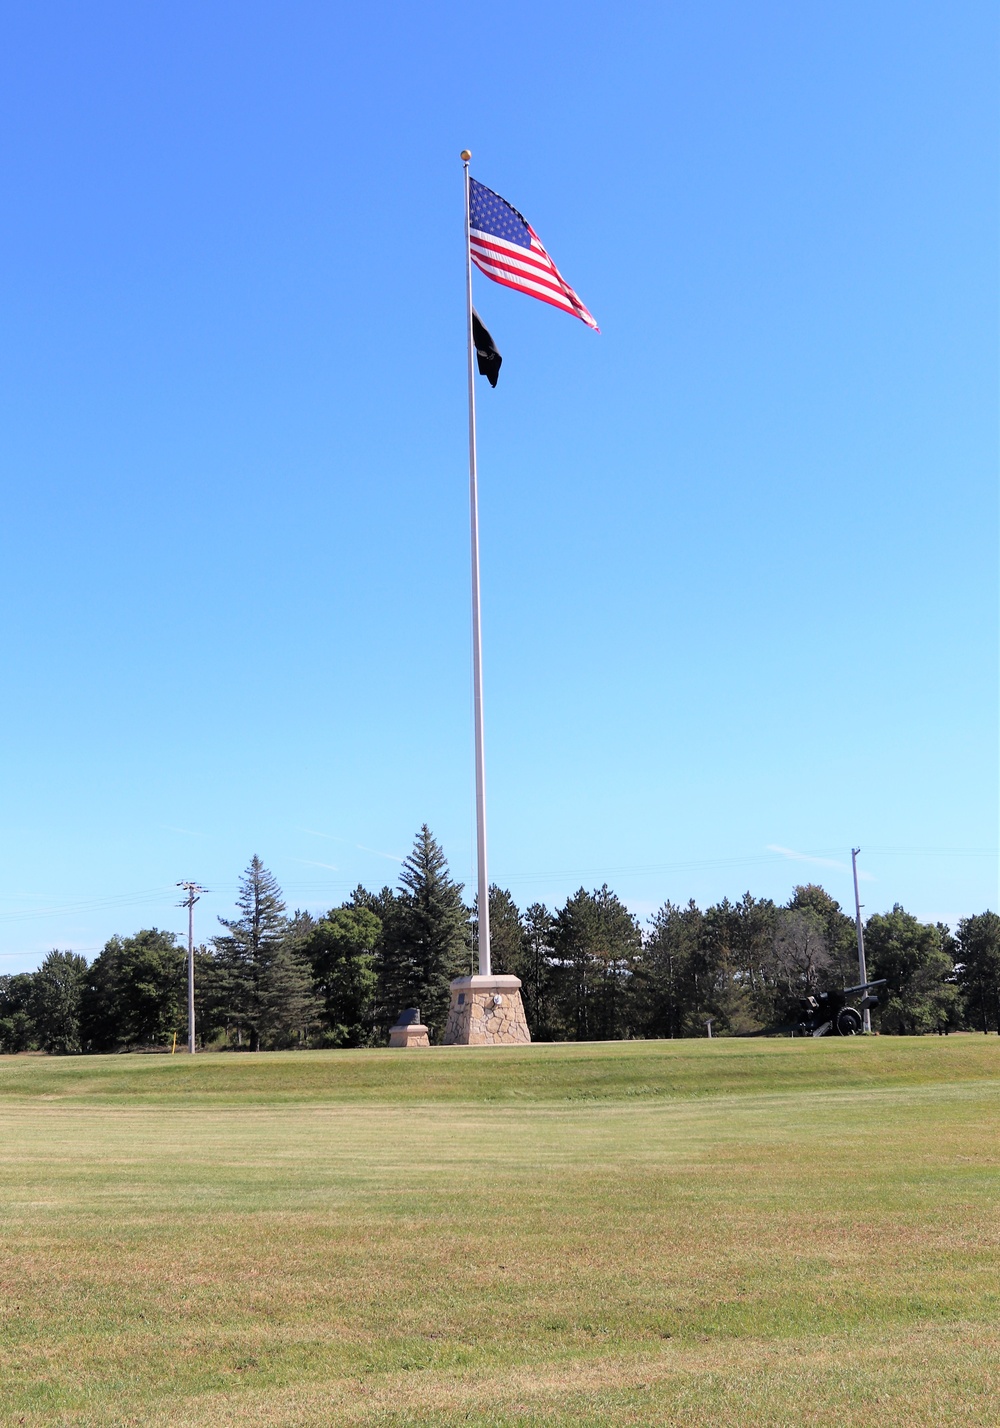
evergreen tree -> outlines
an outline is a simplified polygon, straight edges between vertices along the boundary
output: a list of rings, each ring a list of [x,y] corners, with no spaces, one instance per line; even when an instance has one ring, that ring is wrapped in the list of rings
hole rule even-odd
[[[195,1014],[197,1042],[199,1046],[204,1046],[219,1037],[228,1041],[227,1032],[230,1017],[231,985],[227,971],[220,962],[214,948],[202,944],[194,948],[195,974]]]
[[[521,975],[522,985],[522,997],[527,1022],[534,1040],[552,1040],[554,1036],[554,1022],[553,993],[554,989],[553,942],[555,923],[553,916],[544,904],[534,903],[526,909],[523,920],[525,953]]]
[[[408,963],[403,951],[404,934],[402,925],[403,903],[399,895],[386,884],[378,893],[372,893],[359,884],[344,909],[363,910],[377,918],[380,929],[372,951],[376,985],[374,1004],[372,1010],[373,1033],[384,1034],[393,1023],[399,1011],[405,1006],[410,983]]]
[[[386,884],[378,893],[373,893],[359,884],[354,890],[349,901],[342,905],[346,908],[365,909],[378,918],[381,923],[389,919],[398,900],[398,894]]]
[[[377,987],[374,955],[383,927],[377,916],[363,905],[333,908],[313,929],[303,944],[303,952],[311,967],[314,984],[323,1006],[325,1031],[324,1038],[330,1045],[357,1046],[365,1044],[371,1039]]]
[[[522,915],[510,892],[495,885],[490,886],[491,965],[493,973],[517,976],[521,982],[521,995],[528,1026],[535,1041],[551,1039],[552,950],[553,918],[543,904],[535,904]],[[478,971],[478,897],[473,905],[473,969]]]
[[[991,1030],[1000,1031],[1000,916],[988,911],[961,920],[958,925],[957,950],[958,964],[958,981],[961,990],[966,1027],[987,1033]]]
[[[635,917],[606,885],[590,894],[581,888],[556,915],[554,942],[568,1033],[579,1040],[620,1038],[630,1027],[632,973],[641,952],[641,932]]]
[[[264,965],[259,982],[259,1007],[257,1023],[258,1047],[262,1044],[271,1049],[288,1049],[305,1044],[310,1033],[320,1025],[322,1020],[322,1003],[316,995],[308,964],[294,943],[287,941],[282,943]]]
[[[741,915],[738,907],[724,897],[720,903],[707,909],[702,920],[700,944],[703,983],[707,992],[707,1004],[712,1017],[714,1034],[743,1034],[760,1029],[761,1023],[754,1014],[751,977],[740,956],[744,953]]]
[[[237,1045],[242,1045],[246,1035],[251,1051],[260,1051],[263,1035],[277,1026],[278,1012],[275,1001],[278,985],[287,985],[290,995],[297,996],[281,973],[277,983],[268,975],[283,946],[288,930],[285,906],[277,881],[255,854],[241,880],[237,904],[240,915],[234,919],[218,918],[228,933],[214,939],[218,961],[225,977],[228,1017],[235,1027]]]
[[[526,942],[525,931],[520,912],[509,891],[492,884],[489,890],[491,966],[494,973],[521,977],[526,955]],[[472,936],[472,969],[478,971],[478,897],[473,903]]]
[[[762,935],[752,898],[733,905],[727,898],[703,911],[691,899],[684,908],[668,903],[655,915],[642,962],[658,999],[658,1034],[705,1037],[707,1021],[712,1020],[714,1034],[743,1034],[760,1028],[759,1010],[755,1001],[752,970]]]
[[[650,918],[650,931],[645,941],[637,991],[640,1010],[639,1029],[643,1035],[674,1038],[686,1035],[688,1012],[698,1017],[702,1011],[698,975],[700,963],[698,952],[703,916],[692,900],[684,909],[668,901]]]
[[[733,910],[732,930],[734,955],[746,993],[749,1014],[756,1029],[772,1026],[783,1019],[786,998],[779,990],[772,956],[777,922],[777,909],[770,899],[754,899],[748,890]]]
[[[297,954],[301,955],[306,942],[311,935],[317,925],[317,919],[307,911],[297,909],[292,916],[286,920],[285,933],[282,941],[284,946],[292,948]]]
[[[409,1005],[418,1006],[433,1036],[442,1034],[450,1002],[450,980],[467,972],[470,952],[469,913],[462,900],[462,886],[451,879],[445,855],[425,823],[416,837],[413,849],[403,865],[400,877],[401,890],[384,930],[384,982],[395,998],[392,1014]]]

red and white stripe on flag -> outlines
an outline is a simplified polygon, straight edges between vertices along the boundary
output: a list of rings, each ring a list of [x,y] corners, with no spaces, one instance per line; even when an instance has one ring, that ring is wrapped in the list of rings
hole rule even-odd
[[[470,212],[470,245],[471,257],[479,269],[494,281],[544,301],[580,319],[594,330],[599,331],[594,318],[560,273],[535,232],[519,212],[492,190],[470,177],[469,182]]]

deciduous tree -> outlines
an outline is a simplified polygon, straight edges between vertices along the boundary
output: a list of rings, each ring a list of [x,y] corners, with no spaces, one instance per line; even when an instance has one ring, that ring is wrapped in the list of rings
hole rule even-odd
[[[32,1007],[33,973],[19,973],[0,977],[0,1054],[12,1054],[37,1049],[36,1031]]]
[[[33,976],[30,1001],[36,1039],[40,1048],[52,1054],[78,1054],[81,1050],[81,1007],[88,966],[86,958],[70,951],[52,950]]]
[[[944,946],[940,927],[923,924],[896,903],[891,913],[871,916],[865,925],[866,957],[870,979],[885,978],[887,982],[885,1003],[880,1016],[881,1030],[900,1034],[918,1034],[935,1030],[954,1019],[958,998],[953,960]]]
[[[855,920],[845,913],[838,902],[818,884],[797,885],[787,906],[792,910],[811,911],[822,923],[826,954],[826,966],[831,982],[843,987],[856,984],[858,979],[858,961]]]
[[[367,908],[360,905],[334,908],[316,924],[303,943],[303,952],[311,967],[314,984],[323,1006],[327,1040],[330,1045],[361,1046],[371,1038],[377,982],[373,956],[381,934],[381,921]]]
[[[830,953],[823,919],[812,907],[792,906],[779,910],[776,921],[774,944],[774,957],[778,982],[790,1001],[814,994],[827,980],[833,961]]]
[[[113,936],[88,970],[81,1005],[81,1038],[89,1049],[101,1051],[142,1046],[164,1045],[186,1027],[184,953],[176,944],[176,935],[155,928],[144,930],[130,937]]]

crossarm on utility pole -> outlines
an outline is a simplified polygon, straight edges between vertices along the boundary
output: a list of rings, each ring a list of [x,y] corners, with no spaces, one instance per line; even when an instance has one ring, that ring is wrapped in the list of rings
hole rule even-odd
[[[188,908],[188,945],[187,968],[188,1012],[188,1052],[194,1056],[196,1049],[195,1010],[194,995],[194,957],[193,912],[194,905],[199,899],[199,895],[206,890],[193,881],[186,881],[176,884],[187,892],[187,897],[179,906]]]

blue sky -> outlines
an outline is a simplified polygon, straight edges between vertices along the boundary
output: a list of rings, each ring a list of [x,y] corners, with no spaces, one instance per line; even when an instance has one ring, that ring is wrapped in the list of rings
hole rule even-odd
[[[950,920],[997,904],[997,12],[988,3],[518,4],[494,7],[245,3],[71,4],[8,7],[0,69],[3,297],[1,596],[5,620],[0,792],[0,972],[31,968],[52,945],[94,953],[109,935],[152,924],[181,929],[173,883],[192,876],[213,889],[198,909],[206,937],[255,851],[275,871],[292,905],[326,908],[357,884],[393,882],[418,825],[427,820],[467,883],[473,858],[461,147],[473,149],[472,173],[522,210],[601,325],[601,333],[477,276],[476,301],[505,358],[498,390],[478,389],[491,874],[524,904],[608,881],[643,916],[667,898],[789,894],[796,881],[818,880],[849,905],[851,844],[861,844],[866,906]]]

